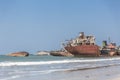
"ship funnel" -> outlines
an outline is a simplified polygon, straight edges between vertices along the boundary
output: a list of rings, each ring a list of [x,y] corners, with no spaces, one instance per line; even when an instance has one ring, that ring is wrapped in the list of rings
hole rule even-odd
[[[107,46],[107,41],[103,41],[102,46],[105,47]]]
[[[79,36],[80,38],[84,38],[85,34],[84,36],[84,32],[80,32]]]

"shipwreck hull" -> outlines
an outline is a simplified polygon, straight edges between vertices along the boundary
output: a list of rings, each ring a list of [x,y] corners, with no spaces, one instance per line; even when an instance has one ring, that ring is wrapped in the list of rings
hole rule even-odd
[[[65,49],[72,54],[76,56],[99,56],[100,55],[100,51],[98,46],[96,45],[80,45],[76,46],[66,46]]]

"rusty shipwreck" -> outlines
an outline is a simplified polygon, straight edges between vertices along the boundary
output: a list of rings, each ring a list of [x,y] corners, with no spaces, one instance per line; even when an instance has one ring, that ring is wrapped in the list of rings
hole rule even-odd
[[[64,45],[64,49],[68,52],[74,55],[75,56],[99,56],[100,55],[100,51],[99,46],[95,44],[95,37],[93,35],[89,35],[87,36],[83,33],[85,32],[80,32],[79,36],[74,39],[68,41],[67,43],[63,44]]]

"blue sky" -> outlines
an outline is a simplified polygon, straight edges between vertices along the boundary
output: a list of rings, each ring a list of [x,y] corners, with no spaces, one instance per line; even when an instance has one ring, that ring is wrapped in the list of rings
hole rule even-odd
[[[116,42],[118,46],[119,45],[120,45],[120,7],[120,1],[118,0],[0,0],[0,54],[7,54],[12,52],[21,51],[27,51],[31,53],[35,53],[40,50],[53,50],[60,49],[61,47],[61,42],[62,42],[68,39],[75,38],[78,34],[80,32],[85,32],[85,34],[90,35],[90,34],[95,35],[96,39],[96,44],[101,45],[103,40],[108,40],[108,37],[110,37],[112,41]]]

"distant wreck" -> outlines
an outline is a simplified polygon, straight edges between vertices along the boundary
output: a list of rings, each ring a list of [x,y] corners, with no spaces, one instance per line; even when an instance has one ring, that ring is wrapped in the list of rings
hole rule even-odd
[[[25,57],[29,56],[29,53],[24,51],[20,51],[22,52],[16,52],[8,54],[7,55],[7,56],[20,57]]]
[[[103,41],[102,46],[101,50],[100,48],[101,54],[102,55],[110,55],[108,56],[120,55],[120,46],[117,47],[116,43],[112,43],[111,41],[108,45],[107,41]]]
[[[49,55],[50,55],[50,52],[46,51],[38,51],[37,54],[38,56]]]

